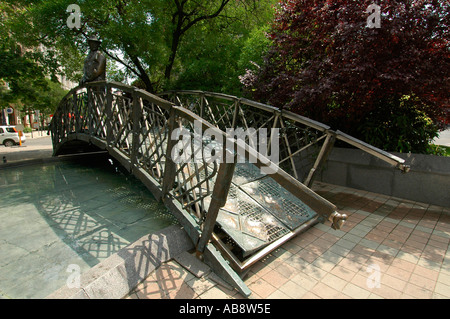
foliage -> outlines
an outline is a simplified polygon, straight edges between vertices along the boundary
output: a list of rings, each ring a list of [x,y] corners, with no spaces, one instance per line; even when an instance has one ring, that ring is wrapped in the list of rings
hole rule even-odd
[[[55,78],[56,73],[49,71],[52,67],[53,62],[45,62],[47,59],[52,60],[51,55],[46,52],[37,50],[33,46],[37,43],[23,43],[19,41],[23,39],[15,36],[15,29],[20,23],[15,18],[15,13],[21,12],[20,8],[2,3],[0,6],[1,11],[0,18],[0,97],[1,107],[12,105],[17,109],[22,110],[39,110],[45,114],[51,114],[56,107],[60,99],[64,96],[65,92],[61,89]],[[48,79],[49,76],[52,80]]]
[[[175,88],[192,89],[227,93],[225,94],[242,95],[242,87],[239,81],[239,76],[248,68],[252,67],[252,62],[261,63],[264,50],[268,47],[269,42],[265,34],[272,11],[266,9],[266,17],[260,17],[260,21],[249,22],[250,19],[218,19],[213,23],[209,21],[200,24],[192,30],[192,37],[187,38],[183,43],[184,44],[180,51],[179,63],[175,68],[174,76],[168,88]],[[242,13],[234,15],[245,17],[245,12],[241,9]]]
[[[43,115],[47,116],[54,113],[59,104],[59,103],[68,92],[61,88],[60,84],[49,80],[47,80],[47,84],[48,88],[47,90],[41,90],[36,92],[36,98],[34,103],[30,104],[33,110],[39,110]]]
[[[427,153],[433,155],[450,157],[450,147],[441,145],[431,144],[429,145],[429,149]]]
[[[82,69],[82,58],[88,51],[86,38],[96,34],[102,41],[102,49],[110,61],[116,62],[116,66],[110,63],[107,78],[111,74],[114,79],[133,79],[139,85],[151,92],[156,92],[176,83],[180,84],[180,78],[188,81],[198,74],[203,65],[192,63],[199,59],[205,61],[205,68],[212,71],[211,76],[204,79],[203,83],[212,80],[218,81],[216,87],[221,87],[228,82],[232,72],[221,67],[235,68],[235,64],[226,65],[234,59],[239,59],[239,41],[232,37],[237,34],[237,26],[241,21],[240,31],[245,37],[260,17],[269,17],[265,12],[275,0],[241,0],[237,1],[227,0],[110,0],[86,0],[79,3],[81,11],[81,29],[69,29],[65,22],[69,15],[66,10],[73,0],[5,0],[9,3],[18,3],[27,9],[16,14],[15,31],[28,42],[36,41],[46,46],[59,64],[55,69],[61,69],[67,74],[73,74],[78,81],[81,76],[76,70]],[[207,51],[214,52],[215,60],[207,55]],[[219,58],[225,53],[229,54],[226,61]],[[222,75],[218,68],[225,71]]]
[[[437,132],[437,120],[450,99],[450,55],[449,51],[450,5],[446,0],[414,0],[402,1],[396,0],[362,1],[340,0],[319,1],[315,0],[285,0],[280,2],[273,27],[269,35],[273,43],[260,69],[243,77],[242,81],[254,98],[281,107],[285,107],[301,114],[323,122],[360,138],[364,137],[379,146],[392,150],[423,152],[430,138]],[[374,2],[381,6],[381,28],[368,28],[366,8]],[[415,96],[406,103],[404,97]],[[418,132],[406,134],[412,129]],[[386,124],[389,128],[383,129]]]
[[[2,34],[0,40],[0,79],[3,83],[0,85],[1,89],[0,102],[3,105],[13,103],[20,99],[26,101],[33,99],[34,89],[32,88],[45,89],[46,85],[43,68],[39,65],[28,55],[23,52],[22,48],[9,37],[6,35]]]
[[[408,96],[404,96],[398,101],[386,102],[371,110],[367,115],[358,131],[362,132],[365,141],[379,148],[404,153],[410,152],[421,153],[431,153],[430,143],[437,137],[439,128],[426,114],[425,107],[419,108],[420,102],[418,99]]]

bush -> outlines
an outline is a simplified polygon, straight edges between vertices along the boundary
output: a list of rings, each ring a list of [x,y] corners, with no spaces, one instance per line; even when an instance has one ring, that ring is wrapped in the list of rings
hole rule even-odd
[[[450,157],[450,147],[440,145],[430,144],[429,147],[430,151],[427,153],[433,155]]]
[[[437,137],[439,132],[439,127],[426,114],[427,106],[423,105],[418,99],[411,96],[403,96],[400,100],[385,103],[381,103],[371,112],[366,117],[362,124],[358,129],[357,134],[368,143],[385,150],[403,153],[412,152],[412,153],[435,154],[436,152],[430,145],[433,139]]]

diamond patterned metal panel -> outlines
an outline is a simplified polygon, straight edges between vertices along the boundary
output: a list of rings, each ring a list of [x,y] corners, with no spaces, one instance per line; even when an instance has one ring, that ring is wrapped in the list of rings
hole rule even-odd
[[[314,211],[268,176],[261,173],[259,168],[249,163],[236,164],[235,173],[226,204],[220,211],[217,221],[222,228],[236,243],[244,252],[244,256],[251,254],[292,231],[317,215]]]
[[[243,250],[245,256],[261,248],[288,233],[290,230],[274,217],[251,197],[233,184],[230,189],[229,196],[227,203],[220,211],[217,221],[223,229]]]
[[[240,186],[244,191],[262,206],[266,208],[274,216],[284,223],[290,230],[294,230],[307,221],[317,215],[313,210],[306,205],[299,199],[285,189],[270,177],[265,177],[259,180],[251,182]]]
[[[260,169],[255,165],[254,165],[247,163],[237,163],[236,166],[233,178],[233,183],[237,185],[242,185],[262,178],[266,176],[265,174],[261,173],[261,169]]]

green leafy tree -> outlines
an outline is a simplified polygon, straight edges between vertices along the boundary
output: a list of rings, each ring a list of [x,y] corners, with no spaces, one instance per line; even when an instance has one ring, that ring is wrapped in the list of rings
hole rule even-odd
[[[54,113],[60,102],[63,98],[68,92],[62,88],[59,83],[54,82],[47,79],[47,84],[48,90],[40,90],[36,92],[36,98],[34,102],[30,104],[33,110],[38,110],[46,117]]]
[[[273,17],[273,11],[271,5],[254,9],[259,10],[259,14],[253,11],[250,15],[247,8],[233,7],[225,11],[226,16],[219,18],[214,21],[207,21],[200,24],[191,31],[191,36],[185,40],[180,51],[179,63],[174,67],[173,78],[169,87],[188,89],[197,89],[239,95],[243,93],[239,78],[247,69],[255,66],[251,63],[261,63],[264,52],[270,43],[265,34]],[[232,8],[234,12],[228,13]]]
[[[23,12],[23,7],[6,3],[0,3],[0,107],[13,106],[16,110],[23,111],[24,115],[33,110],[40,110],[44,115],[48,115],[52,113],[65,93],[56,80],[56,68],[57,64],[52,60],[52,53],[46,52],[35,47],[40,43],[34,42],[28,42],[14,30],[24,24],[17,18],[17,14]]]
[[[0,94],[0,103],[5,106],[15,102],[20,99],[26,100],[32,97],[31,87],[38,87],[45,88],[46,84],[44,74],[44,68],[35,61],[32,53],[26,51],[25,47],[17,42],[11,35],[11,30],[7,20],[14,14],[13,8],[1,2],[0,7],[0,82],[1,91]]]
[[[7,3],[21,5],[25,10],[15,13],[13,21],[14,30],[25,42],[42,44],[47,48],[46,55],[41,58],[54,72],[61,70],[77,79],[81,77],[79,71],[82,67],[82,58],[87,52],[86,38],[94,34],[102,40],[102,49],[110,60],[116,62],[119,67],[112,66],[114,78],[136,78],[136,84],[151,92],[159,91],[180,78],[182,73],[187,70],[192,70],[191,61],[208,56],[206,50],[215,51],[217,58],[227,50],[222,50],[221,46],[231,47],[229,61],[239,59],[238,45],[240,41],[232,37],[240,27],[242,36],[248,36],[246,28],[250,29],[255,26],[247,21],[257,21],[262,16],[267,17],[271,4],[275,0],[242,0],[238,1],[224,0],[112,0],[105,1],[95,0],[86,0],[80,3],[81,15],[81,28],[70,29],[65,22],[69,15],[66,10],[73,0],[6,0]],[[205,63],[210,62],[212,67],[213,60],[205,58]],[[225,71],[223,78],[227,79],[227,69],[221,69]],[[219,32],[212,37],[206,38],[215,32]],[[234,63],[228,67],[236,68]],[[193,49],[188,52],[187,47]],[[51,65],[56,61],[58,65]],[[243,24],[244,19],[248,25]],[[217,59],[219,65],[221,60]]]
[[[22,53],[22,49],[10,39],[6,38],[2,38],[0,41],[0,79],[3,83],[3,88],[0,97],[2,104],[6,104],[13,103],[19,100],[28,101],[33,98],[35,89],[45,89],[47,84],[44,74],[43,68],[34,61]]]

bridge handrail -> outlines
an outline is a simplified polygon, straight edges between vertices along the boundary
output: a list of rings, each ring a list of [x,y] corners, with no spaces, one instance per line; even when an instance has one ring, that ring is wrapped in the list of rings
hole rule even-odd
[[[131,171],[138,170],[144,166],[138,155],[143,140],[142,131],[139,126],[146,107],[144,101],[154,104],[168,112],[168,116],[164,118],[169,124],[169,129],[165,133],[165,138],[170,137],[175,127],[170,127],[171,122],[174,126],[176,118],[186,120],[192,124],[195,120],[202,123],[202,133],[207,129],[215,129],[234,145],[234,148],[247,158],[257,159],[255,165],[260,168],[275,165],[270,160],[242,141],[237,141],[218,128],[190,110],[142,90],[127,85],[110,82],[93,82],[74,88],[63,99],[51,123],[54,147],[57,153],[59,147],[65,139],[80,138],[84,134],[89,136],[89,141],[110,149],[111,153],[122,159],[124,154],[130,158],[131,166],[121,159],[121,163]],[[337,210],[336,206],[318,195],[296,179],[278,167],[275,173],[271,177],[281,184],[284,188],[320,214],[327,218],[335,215]],[[160,179],[161,184],[158,191],[161,198],[167,197],[176,174],[174,165],[169,156],[174,143],[169,138],[165,154],[156,154],[159,160],[164,160],[164,165],[158,168],[162,173],[157,176],[153,173],[155,165],[140,174],[149,174],[153,178]],[[218,172],[226,170],[229,176],[223,176],[225,188],[233,174],[234,170],[228,163],[221,163]],[[221,198],[212,193],[212,197],[218,201],[215,207],[209,206],[213,213],[208,211],[207,215],[213,216],[221,206],[225,204],[226,198]],[[85,114],[81,125],[74,125],[77,119],[72,117],[67,118],[67,114]],[[132,94],[131,96],[113,97],[111,89],[117,89]],[[119,99],[124,109],[112,108],[113,98]],[[86,96],[96,103],[88,102],[82,99]],[[219,97],[232,98],[220,93]],[[222,196],[226,196],[227,192],[222,190]],[[210,219],[209,224],[214,223],[215,219]],[[162,144],[151,147],[161,147]],[[220,189],[212,191],[218,193]],[[210,233],[206,238],[210,238]]]
[[[157,101],[167,108],[174,104],[159,97],[161,96],[173,94],[187,94],[223,98],[268,111],[278,112],[283,116],[290,119],[312,127],[323,132],[335,133],[337,138],[373,155],[404,171],[408,171],[410,168],[404,165],[405,160],[395,156],[385,151],[375,147],[360,140],[352,137],[345,133],[338,130],[335,132],[331,131],[329,126],[302,116],[298,114],[285,110],[281,110],[275,107],[265,104],[243,98],[239,98],[235,96],[198,90],[175,90],[167,91],[157,95],[153,95],[146,91],[137,89],[142,98],[143,97]],[[92,82],[85,85],[75,87],[69,91],[59,104],[58,109],[63,102],[81,89],[97,85],[105,84],[109,87],[113,87],[132,92],[135,88],[129,85],[117,82],[108,82],[101,81],[97,82]]]

